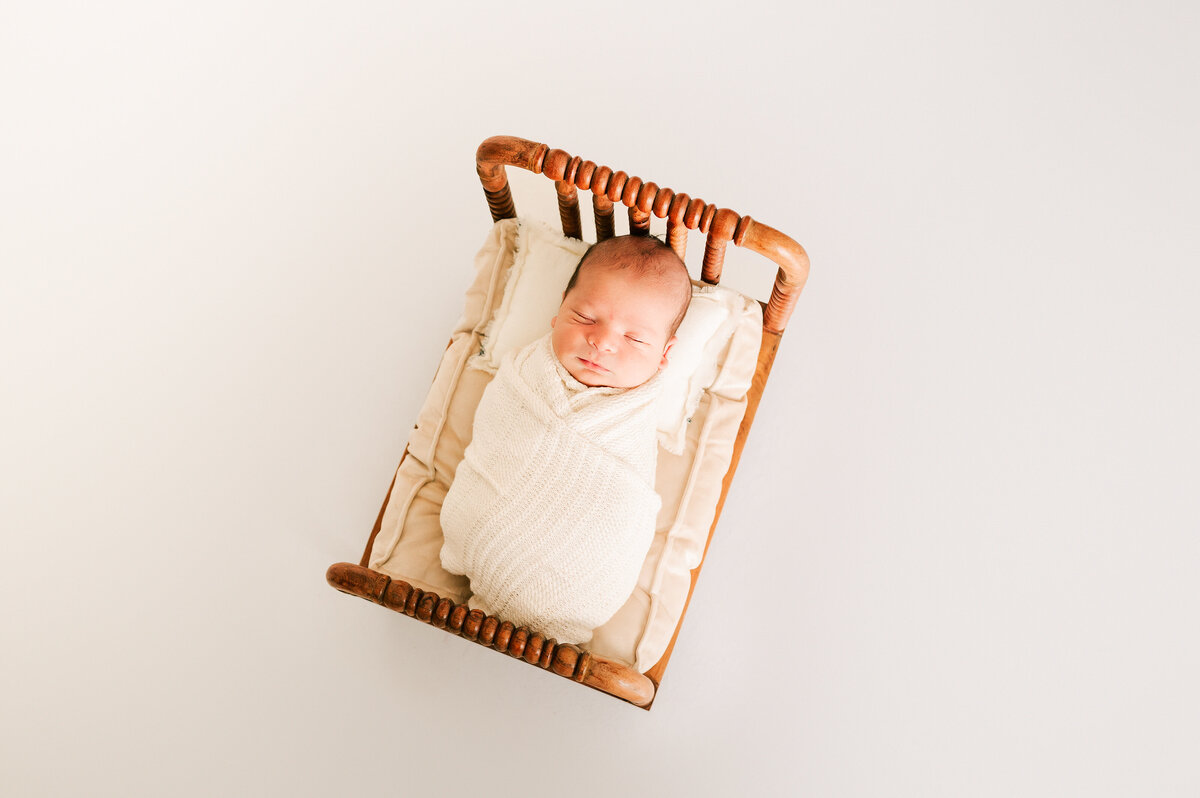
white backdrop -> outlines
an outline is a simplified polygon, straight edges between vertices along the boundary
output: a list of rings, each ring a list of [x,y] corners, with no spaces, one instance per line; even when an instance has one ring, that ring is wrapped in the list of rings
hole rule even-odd
[[[0,791],[9,796],[122,795],[520,794],[543,788],[579,795],[1061,796],[1196,795],[1200,790],[1198,395],[1197,9],[1182,3],[821,3],[779,14],[758,3],[573,9],[553,2],[411,8],[402,3],[5,3],[0,11],[1,517]],[[332,591],[322,580],[327,564],[358,558],[454,318],[489,217],[473,168],[474,147],[496,132],[530,137],[741,211],[790,233],[809,249],[814,270],[783,345],[666,679],[650,714]]]

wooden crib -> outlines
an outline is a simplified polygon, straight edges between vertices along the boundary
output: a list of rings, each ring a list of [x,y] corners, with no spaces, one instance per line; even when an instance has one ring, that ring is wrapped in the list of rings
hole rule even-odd
[[[768,301],[762,305],[762,338],[742,420],[707,535],[710,541],[785,328],[808,275],[809,265],[805,250],[788,236],[751,218],[638,178],[519,137],[497,136],[485,140],[476,151],[477,169],[494,221],[517,217],[505,167],[518,167],[554,180],[563,234],[575,238],[583,238],[578,191],[590,191],[598,240],[614,236],[614,210],[618,202],[627,208],[630,233],[649,235],[651,215],[666,220],[667,242],[683,258],[690,229],[706,234],[700,279],[714,285],[720,282],[727,247],[730,242],[771,259],[779,268]],[[359,596],[438,628],[648,709],[662,679],[684,617],[682,612],[663,656],[644,673],[620,661],[589,652],[585,647],[557,643],[534,630],[521,627],[366,567],[391,494],[390,489],[359,564],[336,563],[327,570],[327,583],[343,592]],[[701,568],[692,568],[689,600]]]

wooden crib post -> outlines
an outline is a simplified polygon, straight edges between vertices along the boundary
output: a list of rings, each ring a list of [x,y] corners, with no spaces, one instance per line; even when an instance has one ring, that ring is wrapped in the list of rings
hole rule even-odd
[[[477,149],[476,155],[477,173],[482,184],[494,222],[507,218],[515,218],[516,214],[511,191],[505,171],[505,165],[518,166],[534,173],[540,173],[549,148],[544,144],[513,137],[497,136],[485,140]]]
[[[764,309],[763,320],[764,331],[781,335],[784,331],[808,277],[810,265],[806,250],[793,239],[769,226],[752,220],[749,216],[744,216],[738,223],[733,239],[735,244],[763,255],[779,265],[775,282],[768,302]]]
[[[481,164],[477,169],[486,197],[489,208],[494,222],[507,218],[514,218],[516,214],[510,187],[503,165],[490,165],[486,168]]]

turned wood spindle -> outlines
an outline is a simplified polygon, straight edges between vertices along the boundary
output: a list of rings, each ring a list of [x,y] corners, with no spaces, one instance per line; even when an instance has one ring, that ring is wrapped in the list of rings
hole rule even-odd
[[[615,197],[612,186],[607,195],[615,201],[619,200],[628,207],[629,233],[633,235],[649,235],[649,214],[637,206],[637,199],[643,184],[642,178],[635,176],[628,176],[621,186],[619,196]],[[619,172],[614,175],[614,179],[619,175],[623,176],[624,172]]]
[[[638,189],[629,211],[630,232],[639,235],[649,235],[651,213],[657,199],[658,187],[654,182],[643,182]]]
[[[688,227],[685,220],[685,214],[691,198],[685,193],[674,193],[665,214],[667,219],[667,233],[668,243],[681,259],[685,259],[688,240]]]
[[[558,197],[558,205],[563,232],[565,236],[581,240],[583,236],[577,190],[574,184],[565,180],[554,181]]]
[[[437,603],[433,610],[431,620],[431,624],[438,628],[447,628],[449,621],[451,612],[455,605],[449,598],[441,598]]]
[[[611,237],[615,234],[613,216],[613,201],[606,195],[613,175],[613,170],[609,167],[601,165],[591,174],[588,188],[593,194],[593,209],[598,242]]]
[[[615,235],[615,231],[613,203],[601,194],[593,194],[592,199],[597,241],[601,241],[611,238]]]
[[[507,653],[508,647],[512,634],[515,629],[515,625],[509,621],[501,621],[498,626],[492,644],[495,649],[503,653]]]
[[[438,594],[430,592],[426,592],[422,597],[417,607],[414,617],[423,622],[432,623],[435,609],[440,600]]]
[[[542,655],[546,640],[542,634],[535,632],[529,635],[526,641],[524,650],[522,655],[526,662],[533,664],[537,664]]]
[[[507,218],[512,218],[516,216],[515,208],[510,188],[503,165],[497,164],[486,165],[481,163],[477,167],[477,172],[483,186],[488,206],[494,222]]]
[[[777,274],[767,306],[764,310],[763,321],[764,330],[772,332],[781,332],[786,325],[798,298],[798,290],[787,284],[787,274],[781,268]]]
[[[456,633],[460,634],[464,634],[464,625],[469,616],[469,609],[464,605],[458,605],[453,607],[446,624],[446,628]]]
[[[702,281],[711,284],[719,283],[728,242],[733,238],[740,217],[730,209],[720,209],[714,211],[710,218],[702,264]]]
[[[529,637],[529,629],[525,627],[518,627],[513,632],[510,638],[507,649],[507,653],[514,658],[523,658]]]
[[[804,248],[791,238],[771,227],[744,217],[735,230],[735,242],[776,262],[779,267],[769,300],[763,312],[763,327],[765,332],[780,334],[784,331],[808,277],[810,266],[809,259]]]
[[[592,660],[592,656],[590,652],[583,650],[580,655],[575,671],[571,678],[578,682],[584,682],[589,674]]]
[[[579,661],[580,649],[572,644],[560,644],[555,647],[549,668],[552,672],[567,678],[573,678]]]
[[[403,613],[412,589],[408,583],[401,580],[392,580],[387,589],[383,599],[382,604],[390,609]]]
[[[463,622],[462,627],[461,636],[473,642],[477,642],[483,623],[486,617],[485,613],[481,610],[476,609],[469,612]]]
[[[500,621],[495,616],[486,616],[483,621],[476,641],[485,646],[491,646],[495,639],[496,633],[500,625]]]
[[[641,236],[648,236],[650,227],[650,215],[639,210],[631,206],[628,211],[629,227],[630,234]]]
[[[629,176],[623,171],[618,170],[610,175],[607,184],[605,195],[611,202],[615,203],[621,201],[624,189]]]
[[[668,221],[667,228],[667,242],[682,261],[685,258],[688,238],[688,230],[684,224]]]
[[[553,660],[554,654],[558,646],[557,642],[554,638],[550,638],[545,641],[540,655],[536,663],[541,669],[549,669]]]

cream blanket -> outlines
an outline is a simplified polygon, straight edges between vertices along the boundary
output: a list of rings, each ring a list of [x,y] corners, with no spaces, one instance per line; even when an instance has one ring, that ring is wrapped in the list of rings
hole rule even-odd
[[[661,374],[633,389],[590,388],[574,380],[553,354],[549,334],[504,360],[477,407],[473,436],[440,511],[445,541],[440,558],[447,571],[468,576],[474,594],[469,605],[565,642],[583,643],[623,605],[633,591],[654,534],[660,500],[654,489],[657,450],[654,399],[659,391]]]

